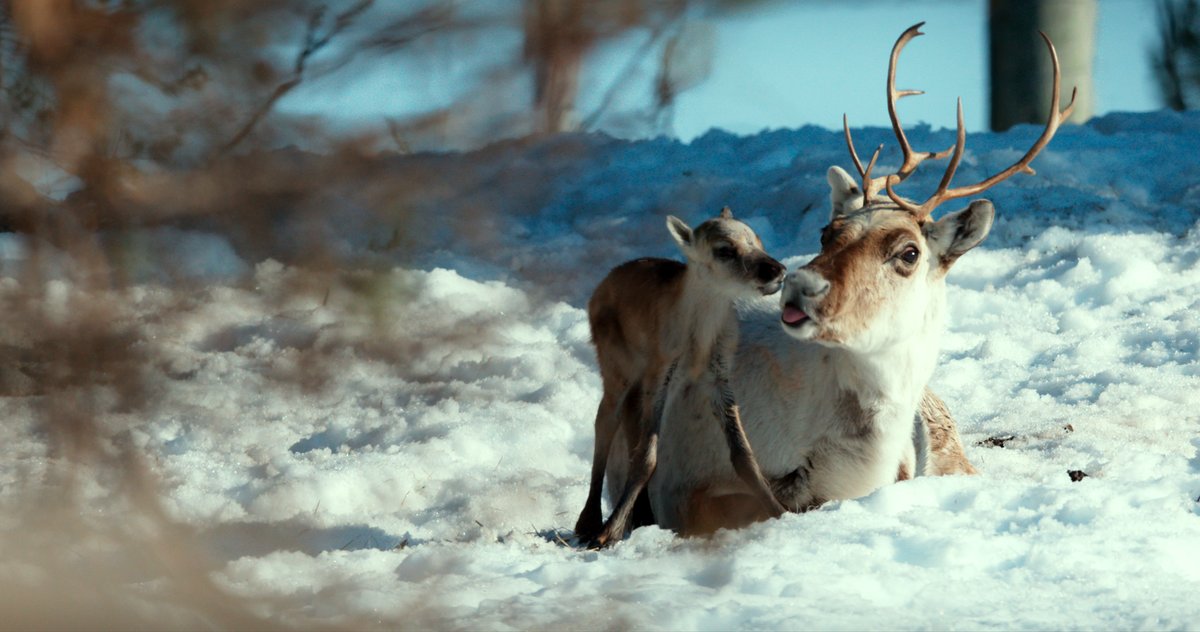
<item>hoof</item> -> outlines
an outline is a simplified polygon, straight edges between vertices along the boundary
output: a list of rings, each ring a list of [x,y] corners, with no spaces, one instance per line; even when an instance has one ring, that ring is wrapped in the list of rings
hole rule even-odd
[[[590,542],[595,540],[604,528],[599,516],[581,515],[577,521],[573,530],[575,535],[579,542]]]

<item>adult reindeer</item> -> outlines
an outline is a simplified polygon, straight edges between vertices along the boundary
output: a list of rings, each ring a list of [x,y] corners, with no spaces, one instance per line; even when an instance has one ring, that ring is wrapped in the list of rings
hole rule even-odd
[[[834,212],[821,237],[821,251],[812,261],[788,276],[782,296],[782,312],[761,301],[742,309],[740,341],[732,380],[747,435],[764,474],[773,479],[776,496],[787,508],[798,512],[830,500],[857,497],[918,472],[918,443],[926,453],[945,428],[930,423],[930,413],[949,419],[925,387],[936,365],[946,303],[945,277],[954,261],[985,239],[994,218],[993,204],[981,199],[934,222],[930,215],[941,203],[978,194],[1019,172],[1033,173],[1030,163],[1048,143],[1075,103],[1059,111],[1059,64],[1053,44],[1043,33],[1054,67],[1054,93],[1045,130],[1018,162],[977,184],[951,188],[951,180],[962,159],[965,142],[961,100],[958,105],[958,134],[946,172],[933,195],[920,204],[902,198],[893,190],[929,158],[943,158],[949,153],[914,152],[896,114],[896,100],[920,92],[895,90],[895,69],[902,48],[920,33],[921,22],[905,31],[893,46],[887,77],[888,112],[904,158],[898,172],[872,179],[878,148],[865,169],[859,160],[846,124],[846,139],[861,179],[861,188],[836,166],[829,173]],[[647,487],[656,522],[685,534],[703,533],[764,518],[753,499],[740,490],[726,454],[725,443],[704,396],[671,387],[666,394],[656,473]],[[610,487],[621,490],[624,475],[612,461],[609,468]],[[913,426],[920,408],[927,422]],[[937,467],[925,466],[922,473],[937,472]]]

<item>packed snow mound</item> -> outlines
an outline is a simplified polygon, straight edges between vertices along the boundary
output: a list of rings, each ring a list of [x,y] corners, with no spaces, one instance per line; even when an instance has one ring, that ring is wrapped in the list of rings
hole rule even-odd
[[[502,143],[472,154],[469,163],[446,156],[416,156],[395,158],[398,171],[417,170],[432,160],[445,168],[421,170],[443,194],[415,204],[414,212],[432,238],[414,263],[420,267],[442,266],[514,281],[530,281],[538,290],[580,305],[606,271],[620,261],[641,256],[678,256],[662,225],[669,213],[694,224],[713,216],[725,205],[760,234],[768,251],[783,257],[816,252],[820,227],[828,220],[829,202],[825,171],[836,164],[853,171],[842,133],[811,126],[796,130],[774,130],[743,138],[714,130],[686,144],[666,138],[632,142],[595,135],[564,135],[534,144]],[[1192,229],[1200,201],[1200,181],[1188,159],[1200,137],[1200,113],[1162,112],[1150,114],[1113,114],[1082,125],[1064,126],[1033,164],[1037,176],[1017,175],[986,193],[998,214],[985,248],[1021,248],[1053,227],[1091,234],[1149,232],[1182,235]],[[1040,125],[1023,125],[1001,134],[969,134],[964,158],[955,177],[955,184],[976,183],[1018,161],[1043,130]],[[858,147],[884,146],[876,172],[897,168],[900,156],[891,128],[854,129]],[[932,193],[943,174],[944,162],[927,162],[896,191],[919,200]],[[954,145],[954,130],[916,126],[906,132],[914,149],[940,149]],[[958,209],[954,201],[938,213]]]
[[[664,139],[628,143],[590,134],[498,145],[473,153],[395,157],[391,168],[425,173],[430,193],[416,214],[427,237],[402,266],[353,270],[308,293],[291,291],[307,272],[284,261],[249,259],[219,237],[162,233],[206,282],[197,290],[149,280],[132,291],[128,309],[161,359],[153,368],[157,407],[136,424],[135,438],[164,484],[170,513],[196,529],[198,544],[220,561],[219,582],[284,621],[476,628],[1080,628],[1190,628],[1196,624],[1200,569],[1200,184],[1190,155],[1200,143],[1200,114],[1109,115],[1062,131],[1035,164],[1037,177],[1017,176],[987,193],[997,207],[996,226],[983,245],[958,260],[948,279],[949,321],[932,387],[950,405],[980,477],[921,478],[897,483],[866,496],[703,539],[685,541],[654,527],[641,529],[609,551],[583,551],[564,544],[586,493],[599,384],[582,302],[606,270],[630,257],[673,254],[662,219],[667,212],[697,223],[728,204],[762,234],[768,251],[795,267],[812,255],[828,212],[826,167],[848,162],[840,133],[810,127],[739,137],[714,131],[687,145]],[[1029,125],[1003,134],[971,134],[957,182],[976,181],[1016,160],[1041,130]],[[0,466],[0,497],[19,492],[23,474],[48,457],[27,424],[9,423],[0,432],[10,451]],[[21,290],[22,243],[0,238],[1,292],[10,297]],[[913,198],[933,189],[942,171],[930,162],[902,190]],[[917,148],[949,146],[953,132],[916,127],[909,136]],[[8,419],[34,419],[37,397],[3,397]],[[895,142],[886,128],[854,130],[859,146]],[[383,218],[370,216],[341,229],[387,231]],[[394,254],[363,249],[361,260],[387,264]],[[346,231],[341,244],[368,244],[370,237]]]

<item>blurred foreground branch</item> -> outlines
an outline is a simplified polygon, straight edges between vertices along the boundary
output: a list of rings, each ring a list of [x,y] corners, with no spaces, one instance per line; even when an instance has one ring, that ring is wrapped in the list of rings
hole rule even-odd
[[[257,108],[238,132],[220,148],[219,153],[226,153],[242,142],[279,100],[303,81],[305,69],[309,58],[329,44],[334,37],[350,25],[353,21],[373,4],[373,0],[360,0],[357,4],[337,15],[324,34],[318,35],[327,9],[323,6],[318,7],[313,10],[303,38],[304,42],[296,58],[291,77],[273,90],[263,104]]]

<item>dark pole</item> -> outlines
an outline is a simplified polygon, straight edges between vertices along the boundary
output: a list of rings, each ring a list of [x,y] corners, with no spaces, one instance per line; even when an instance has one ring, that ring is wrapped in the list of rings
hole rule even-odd
[[[1037,31],[1043,31],[1054,41],[1061,64],[1063,103],[1069,100],[1072,86],[1079,87],[1075,110],[1069,120],[1073,122],[1085,121],[1092,116],[1094,91],[1092,77],[1097,9],[1096,0],[989,0],[989,51],[991,104],[990,123],[993,131],[1002,131],[1021,123],[1043,123],[1046,119],[1051,96],[1052,72],[1048,52]]]

